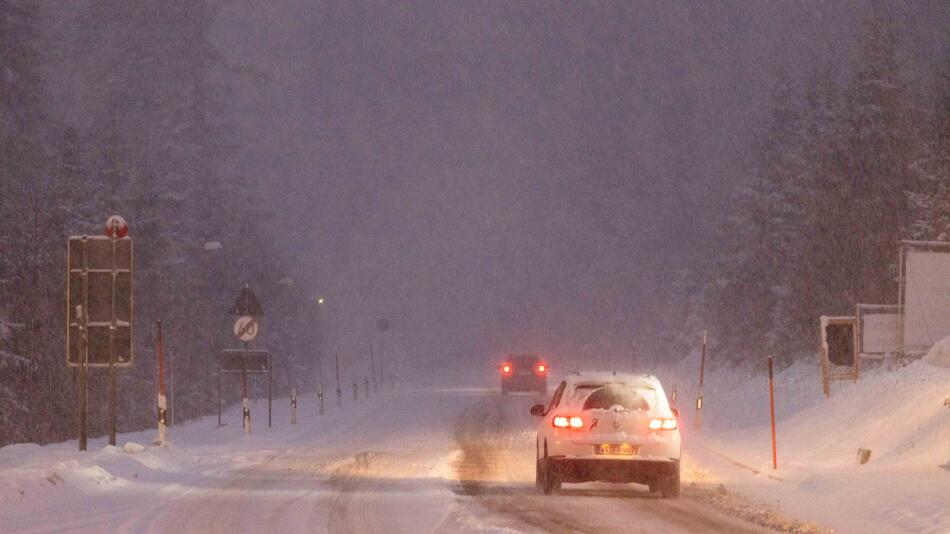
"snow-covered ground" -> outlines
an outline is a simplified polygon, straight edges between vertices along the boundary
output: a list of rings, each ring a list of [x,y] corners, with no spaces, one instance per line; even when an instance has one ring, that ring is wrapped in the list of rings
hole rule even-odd
[[[880,368],[863,372],[859,383],[835,382],[828,400],[822,393],[817,363],[801,362],[775,374],[778,470],[772,470],[767,374],[716,370],[706,375],[702,430],[698,434],[694,428],[696,388],[680,378],[679,400],[688,452],[711,479],[723,483],[725,489],[759,497],[778,505],[785,514],[848,533],[889,532],[950,533],[950,371],[942,354],[931,354],[925,359],[892,371]],[[698,361],[688,361],[666,380],[697,373]],[[871,449],[870,460],[862,466],[857,463],[858,448]]]
[[[290,426],[288,399],[275,400],[274,428],[266,428],[266,401],[253,404],[254,436],[244,437],[237,408],[226,411],[227,426],[216,428],[216,417],[204,418],[170,429],[170,446],[153,447],[154,431],[121,434],[118,447],[107,447],[105,437],[89,441],[89,452],[77,453],[75,441],[45,446],[17,445],[0,448],[0,532],[343,532],[536,532],[559,531],[622,532],[758,532],[759,527],[730,518],[736,516],[786,531],[813,532],[819,529],[788,519],[792,518],[845,532],[950,532],[950,368],[920,360],[901,369],[868,371],[857,384],[835,383],[830,400],[822,396],[816,364],[800,363],[775,375],[779,469],[772,471],[768,419],[768,392],[765,374],[711,371],[707,376],[702,433],[693,431],[695,389],[678,377],[695,371],[688,361],[677,372],[659,373],[669,389],[678,388],[685,447],[682,499],[660,501],[636,486],[568,485],[559,497],[542,497],[534,490],[534,420],[526,413],[535,396],[502,397],[492,390],[478,387],[390,392],[338,408],[330,401],[327,415],[318,418],[313,397],[300,398],[300,425]],[[859,446],[872,450],[870,462],[858,466],[856,456]]]

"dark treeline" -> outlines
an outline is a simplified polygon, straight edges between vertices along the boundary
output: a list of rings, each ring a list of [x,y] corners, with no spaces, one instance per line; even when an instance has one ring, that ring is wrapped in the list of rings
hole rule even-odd
[[[237,76],[208,39],[214,15],[208,3],[194,0],[146,3],[111,0],[56,5],[0,0],[0,335],[0,444],[23,441],[44,442],[75,436],[76,376],[65,364],[65,246],[67,235],[102,235],[105,218],[116,212],[128,219],[135,244],[135,365],[119,374],[121,432],[155,424],[155,320],[163,319],[167,351],[174,360],[176,420],[213,412],[215,406],[214,353],[232,345],[228,310],[243,283],[253,284],[267,312],[263,345],[278,355],[275,382],[278,388],[312,386],[317,316],[313,296],[294,287],[266,233],[272,228],[272,214],[261,208],[263,180],[243,174],[234,157],[245,142],[222,117],[232,117],[229,81]],[[90,386],[90,435],[106,432],[106,371],[92,370]],[[225,381],[232,394],[237,385]]]
[[[950,239],[950,55],[934,58],[914,40],[915,26],[938,8],[896,3],[839,4],[726,4],[588,3],[274,2],[196,0],[43,2],[0,0],[0,443],[61,440],[75,435],[75,372],[65,366],[65,242],[69,234],[101,234],[106,217],[117,212],[129,221],[136,248],[135,366],[120,373],[120,430],[143,428],[155,419],[154,321],[162,318],[176,375],[175,419],[190,418],[214,410],[214,352],[233,344],[227,310],[241,285],[252,283],[267,311],[261,343],[277,355],[277,388],[313,386],[324,337],[367,351],[377,316],[388,316],[395,325],[386,341],[426,378],[450,379],[456,368],[492,372],[493,350],[533,350],[562,356],[562,368],[670,362],[694,349],[704,328],[712,331],[715,363],[759,362],[771,351],[784,363],[814,357],[819,314],[850,314],[855,303],[895,303],[899,239]],[[92,435],[105,432],[105,373],[96,370],[90,386]],[[319,321],[315,284],[338,292],[335,330]],[[838,55],[795,56],[813,36],[837,51],[851,47],[848,64]],[[762,109],[762,87],[778,64],[770,102]],[[798,19],[813,27],[790,31]],[[785,50],[773,57],[758,48]]]
[[[852,315],[857,303],[897,304],[898,250],[900,239],[950,240],[950,54],[944,53],[943,66],[934,77],[912,76],[897,52],[900,38],[886,17],[866,17],[857,33],[850,69],[843,71],[816,59],[811,72],[799,79],[779,71],[766,116],[754,134],[749,179],[736,191],[706,249],[699,252],[695,270],[684,277],[682,291],[689,303],[686,315],[690,334],[708,326],[724,360],[764,361],[764,355],[773,353],[783,362],[813,357],[818,344],[818,315]],[[934,79],[933,86],[921,83],[921,79]]]

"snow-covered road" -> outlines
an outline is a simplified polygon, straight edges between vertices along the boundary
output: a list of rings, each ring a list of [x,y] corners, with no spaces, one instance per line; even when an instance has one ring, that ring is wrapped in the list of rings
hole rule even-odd
[[[688,460],[682,499],[661,501],[643,487],[596,484],[566,486],[560,495],[541,496],[534,489],[533,428],[537,421],[526,413],[537,397],[503,397],[490,390],[459,389],[392,392],[335,410],[326,417],[302,416],[300,425],[286,425],[283,410],[276,410],[274,428],[256,427],[253,437],[242,437],[235,412],[227,415],[233,424],[217,430],[209,417],[175,429],[173,446],[129,453],[93,442],[90,453],[80,454],[67,449],[72,444],[5,450],[0,465],[5,489],[0,494],[0,519],[4,532],[264,532],[759,532],[760,528],[728,516],[708,498],[711,485],[692,478]],[[149,433],[124,435],[120,441],[146,442]],[[311,403],[301,402],[301,413],[313,414]]]

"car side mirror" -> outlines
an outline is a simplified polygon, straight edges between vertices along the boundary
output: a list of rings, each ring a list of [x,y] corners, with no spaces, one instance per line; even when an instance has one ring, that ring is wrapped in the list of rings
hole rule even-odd
[[[672,408],[671,410],[674,417],[678,419],[680,417],[680,413],[678,409],[676,408]]]
[[[533,406],[532,406],[530,410],[531,415],[536,416],[543,416],[545,413],[545,406],[542,404],[537,404]]]

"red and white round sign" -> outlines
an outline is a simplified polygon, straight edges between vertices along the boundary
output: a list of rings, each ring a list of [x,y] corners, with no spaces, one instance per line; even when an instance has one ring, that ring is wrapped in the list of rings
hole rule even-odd
[[[120,239],[124,237],[128,234],[129,228],[127,222],[120,215],[113,215],[106,221],[106,235],[109,237],[115,237]]]

